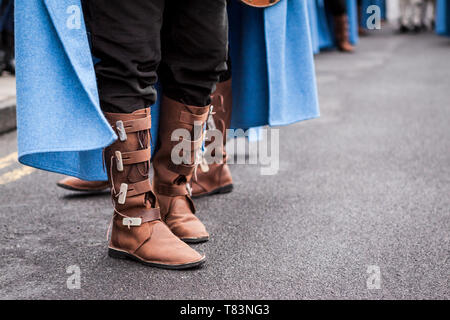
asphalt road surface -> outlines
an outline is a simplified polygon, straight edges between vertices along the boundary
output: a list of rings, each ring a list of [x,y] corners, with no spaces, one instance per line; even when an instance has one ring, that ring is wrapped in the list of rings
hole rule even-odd
[[[113,299],[360,299],[449,299],[450,192],[450,40],[430,34],[398,36],[386,31],[363,38],[355,54],[323,53],[316,57],[322,118],[280,129],[280,169],[276,176],[262,176],[257,165],[232,166],[236,189],[232,194],[196,200],[199,215],[212,235],[212,241],[194,247],[207,255],[207,264],[200,269],[189,271],[167,271],[145,267],[130,261],[119,261],[107,257],[106,231],[112,213],[108,194],[83,197],[55,187],[60,175],[25,168],[14,162],[16,132],[0,135],[0,298]],[[80,289],[68,289],[66,268],[76,265],[81,271]]]

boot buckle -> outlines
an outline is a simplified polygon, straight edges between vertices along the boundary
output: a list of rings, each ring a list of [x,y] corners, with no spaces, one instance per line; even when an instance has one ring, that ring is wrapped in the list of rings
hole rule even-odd
[[[124,217],[122,221],[124,226],[128,226],[130,228],[132,226],[141,226],[142,224],[142,218],[136,218],[126,217],[125,219]]]
[[[201,160],[200,165],[202,172],[206,173],[209,172],[209,166],[207,161],[205,157],[202,157],[202,162]]]
[[[212,114],[211,113],[208,117],[207,121],[207,125],[209,130],[216,130],[216,125]]]
[[[124,203],[125,205],[127,194],[128,188],[128,184],[122,183],[120,187],[120,190],[118,198],[118,203],[123,205]]]
[[[116,163],[116,167],[119,172],[123,172],[124,169],[123,164],[122,155],[120,151],[116,151],[115,153]]]
[[[213,113],[214,107],[212,104],[210,107],[208,118],[207,121],[207,125],[209,130],[216,130],[216,127],[215,122],[213,116],[215,113],[214,111]]]
[[[191,183],[187,183],[186,185],[186,189],[188,192],[189,196],[193,197],[192,196],[192,188],[190,184]]]
[[[123,121],[120,120],[116,122],[116,128],[120,141],[122,141],[122,142],[127,140],[127,134],[124,126]]]

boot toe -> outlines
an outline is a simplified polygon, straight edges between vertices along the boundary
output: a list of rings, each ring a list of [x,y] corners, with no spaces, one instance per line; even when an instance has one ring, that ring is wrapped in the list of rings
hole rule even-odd
[[[159,223],[154,226],[153,232],[151,238],[135,253],[144,260],[151,263],[176,269],[188,268],[198,266],[204,263],[206,258],[205,255],[200,254],[178,238],[162,223]]]
[[[185,214],[183,219],[177,219],[176,216],[171,217],[174,218],[172,223],[168,220],[168,224],[173,233],[183,241],[190,243],[196,243],[208,241],[210,236],[205,227],[203,223],[194,215],[191,212],[189,215]]]
[[[200,221],[192,221],[174,229],[174,234],[178,236],[182,241],[190,243],[195,243],[204,242],[208,241],[210,236],[205,227]]]
[[[99,192],[108,189],[109,185],[108,181],[86,181],[73,177],[67,177],[57,182],[58,186],[64,189],[72,191],[91,192]]]

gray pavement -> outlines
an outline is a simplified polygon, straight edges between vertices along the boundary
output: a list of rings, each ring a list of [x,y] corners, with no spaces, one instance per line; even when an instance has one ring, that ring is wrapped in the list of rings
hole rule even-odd
[[[236,189],[232,194],[197,200],[198,214],[212,234],[211,242],[194,247],[207,254],[208,262],[203,268],[184,273],[147,268],[132,262],[113,260],[106,255],[106,232],[111,213],[109,195],[81,197],[57,188],[54,183],[62,176],[36,171],[6,176],[11,170],[22,170],[16,163],[0,169],[0,181],[10,181],[0,186],[0,298],[151,299],[405,299],[449,299],[450,194],[450,40],[432,35],[402,36],[381,32],[362,39],[355,55],[327,52],[316,57],[322,119],[281,128],[280,170],[277,176],[260,176],[258,166],[232,166]],[[68,290],[66,267],[77,264],[81,269],[81,290]],[[16,151],[16,132],[0,136],[0,159]],[[378,266],[381,273],[380,290],[367,288],[368,266]]]

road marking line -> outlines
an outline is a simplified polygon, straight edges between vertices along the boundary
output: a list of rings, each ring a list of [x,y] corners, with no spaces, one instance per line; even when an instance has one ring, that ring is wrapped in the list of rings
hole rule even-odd
[[[0,176],[0,185],[2,185],[16,181],[28,175],[29,175],[35,171],[35,169],[30,167],[21,167],[23,168],[16,169],[12,171],[6,173]]]
[[[15,152],[5,157],[1,158],[0,159],[0,169],[4,168],[8,166],[9,166],[17,161],[18,154],[16,153],[18,152]]]

